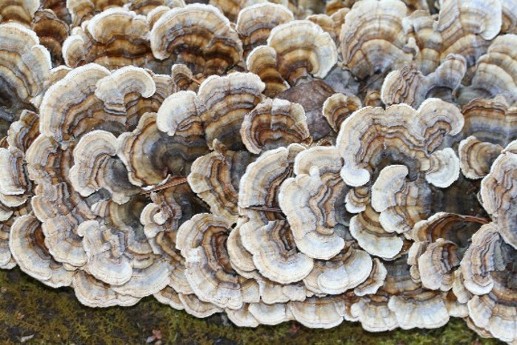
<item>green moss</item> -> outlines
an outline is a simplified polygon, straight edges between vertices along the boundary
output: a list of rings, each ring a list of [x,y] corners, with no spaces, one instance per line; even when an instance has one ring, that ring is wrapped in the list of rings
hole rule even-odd
[[[125,308],[117,307],[102,309],[94,309],[82,306],[76,299],[70,288],[52,289],[46,287],[22,273],[17,269],[10,271],[0,271],[0,344],[18,344],[23,336],[35,335],[27,344],[144,344],[147,337],[151,336],[153,328],[161,331],[164,344],[217,344],[221,345],[238,344],[328,344],[395,345],[416,344],[429,345],[451,344],[455,345],[472,344],[499,344],[494,340],[481,339],[468,328],[462,320],[454,319],[445,327],[435,330],[426,330],[398,331],[377,334],[365,332],[358,323],[344,323],[340,326],[329,330],[317,330],[299,327],[294,322],[272,327],[262,326],[255,329],[238,328],[232,325],[224,316],[218,315],[205,319],[198,319],[159,303],[151,297],[144,299],[134,307]]]

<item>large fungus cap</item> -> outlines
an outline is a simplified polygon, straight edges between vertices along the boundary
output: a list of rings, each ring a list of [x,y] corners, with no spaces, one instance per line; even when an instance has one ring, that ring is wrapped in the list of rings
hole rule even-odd
[[[503,147],[499,145],[481,141],[474,136],[470,136],[460,142],[458,149],[461,171],[466,178],[473,179],[481,179],[488,174],[493,163],[503,149]]]
[[[259,296],[258,287],[253,282],[240,277],[231,267],[229,257],[225,247],[231,224],[224,218],[208,214],[198,214],[188,221],[182,224],[178,231],[176,239],[176,246],[186,259],[186,269],[185,274],[193,290],[201,300],[212,303],[222,308],[237,309],[241,308],[244,302],[258,302]]]
[[[244,246],[253,256],[253,260],[254,264],[262,275],[271,280],[283,284],[288,284],[299,281],[306,277],[313,269],[313,260],[309,257],[302,253],[298,252],[292,237],[291,230],[286,220],[278,220],[270,221],[264,225],[262,222],[252,220],[240,226],[241,241]]]
[[[355,111],[362,107],[361,100],[357,96],[353,95],[345,95],[341,93],[336,93],[327,99],[323,105],[322,111],[323,115],[327,120],[329,124],[335,132],[338,132],[342,122]]]
[[[344,207],[344,197],[348,189],[340,177],[339,172],[342,166],[342,161],[335,147],[321,147],[317,146],[304,151],[297,155],[294,168],[296,176],[285,180],[282,184],[279,194],[279,205],[289,221],[295,242],[300,251],[312,258],[327,260],[338,254],[343,248],[345,244],[344,238],[347,225]]]
[[[440,11],[436,29],[442,36],[444,48],[441,53],[442,60],[450,53],[455,53],[464,55],[468,62],[469,66],[473,65],[477,58],[485,52],[490,40],[494,38],[500,31],[502,23],[502,8],[500,0],[476,1],[455,0],[451,1],[440,1]]]
[[[9,246],[13,256],[20,267],[23,271],[47,285],[55,288],[70,285],[75,272],[66,270],[63,265],[55,261],[50,254],[44,243],[45,237],[41,228],[41,224],[34,215],[29,214],[18,217],[11,227]]]
[[[304,110],[301,105],[280,99],[266,99],[260,103],[250,112],[245,115],[240,132],[243,142],[248,150],[253,153],[258,154],[262,151],[274,149],[278,147],[287,146],[292,143],[309,143],[311,140]]]
[[[346,308],[344,299],[340,295],[335,297],[324,297],[320,298],[316,297],[309,298],[303,302],[291,302],[289,306],[292,314],[296,320],[305,326],[311,328],[331,328],[340,324],[344,321],[345,311]]]
[[[32,109],[31,101],[37,105],[39,101],[37,98],[45,90],[50,77],[51,61],[50,55],[47,49],[41,45],[37,36],[32,30],[28,29],[17,23],[0,24],[0,138],[4,137],[10,124],[18,119],[23,109]]]
[[[427,181],[439,187],[446,187],[456,180],[459,174],[459,162],[452,149],[436,150],[446,136],[457,134],[463,126],[463,117],[457,108],[453,105],[437,99],[428,99],[416,110],[404,104],[391,106],[386,109],[367,107],[357,111],[343,122],[336,143],[339,151],[345,162],[341,175],[345,182],[351,186],[362,186],[370,180],[372,168],[386,156],[394,160],[406,157],[406,161],[416,161],[416,170],[408,173],[417,175],[419,171],[423,172]],[[363,150],[362,147],[369,147],[369,150]]]
[[[217,8],[210,5],[193,4],[180,8],[175,8],[162,15],[152,28],[150,35],[151,47],[155,57],[162,60],[172,57],[175,62],[184,63],[190,67],[195,73],[214,74],[222,74],[241,60],[243,52],[242,44],[237,33],[231,26],[229,21]]]
[[[358,286],[366,280],[370,275],[373,266],[372,259],[368,253],[364,251],[351,248],[347,248],[338,255],[327,261],[315,261],[313,271],[303,280],[308,289],[318,294],[329,294],[336,295],[352,289]]]
[[[241,38],[243,43],[244,54],[246,55],[257,46],[266,44],[269,35],[272,29],[281,24],[294,20],[294,17],[292,12],[284,6],[268,2],[264,2],[243,8],[239,13],[236,23],[236,30]]]
[[[49,9],[41,9],[36,12],[32,24],[32,28],[38,36],[42,45],[46,47],[49,50],[54,66],[63,65],[62,46],[65,40],[69,35],[69,26],[67,22],[60,19],[55,13],[55,12]]]
[[[3,1],[0,5],[0,22],[9,22],[7,21],[16,22],[28,26],[29,26],[32,20],[35,13],[40,6],[40,0],[10,0],[8,1]]]
[[[475,325],[487,331],[495,337],[507,342],[511,342],[517,340],[517,332],[513,326],[517,321],[516,293],[517,287],[515,283],[515,263],[517,252],[514,248],[504,242],[495,223],[490,223],[485,225],[473,236],[471,245],[466,252],[461,264],[465,287],[471,292],[475,294],[468,302],[469,315],[472,319]]]
[[[245,168],[252,159],[249,153],[245,151],[232,151],[228,150],[223,146],[219,144],[214,147],[214,151],[197,159],[192,165],[190,174],[188,176],[188,182],[194,192],[210,206],[211,212],[219,216],[224,217],[233,223],[236,222],[238,215],[237,205],[238,197],[238,189],[240,178],[244,174]]]
[[[149,35],[150,30],[149,25],[145,17],[121,8],[111,8],[96,15],[81,27],[74,28],[71,34],[63,44],[63,55],[65,63],[71,67],[75,67],[94,62],[111,69],[115,69],[130,65],[151,67],[154,59],[150,48]]]
[[[74,149],[74,165],[69,171],[70,180],[75,190],[85,197],[90,195],[98,191],[102,188],[110,192],[114,201],[121,204],[127,202],[131,196],[140,191],[129,182],[126,168],[120,159],[116,158],[117,148],[117,138],[112,134],[105,131],[97,130],[84,135]]]
[[[417,108],[426,98],[437,97],[447,101],[452,100],[452,93],[459,87],[467,69],[467,63],[463,56],[455,54],[450,54],[434,72],[424,76],[415,66],[407,65],[401,69],[390,72],[385,79],[381,91],[381,98],[384,104],[389,105],[399,103],[405,103]]]
[[[491,98],[499,95],[504,96],[510,104],[517,102],[517,34],[507,34],[495,38],[489,47],[487,53],[483,55],[477,60],[475,72],[470,86],[464,89],[460,90],[459,102],[463,104],[472,99],[482,97]]]
[[[482,180],[481,184],[480,197],[482,205],[491,216],[498,228],[501,235],[507,243],[517,249],[517,209],[516,205],[517,201],[517,141],[513,141],[505,148],[493,164],[488,175]]]
[[[223,77],[211,76],[202,83],[197,94],[191,91],[180,91],[167,98],[163,103],[157,115],[157,125],[160,130],[172,136],[179,130],[187,130],[191,127],[196,127],[202,124],[208,146],[212,149],[214,139],[218,140],[228,148],[234,150],[242,148],[242,142],[239,133],[245,114],[254,108],[260,101],[262,97],[261,93],[265,86],[255,74],[236,72]]]
[[[340,33],[341,49],[344,64],[351,70],[354,75],[361,79],[371,76],[376,73],[383,73],[403,63],[411,61],[413,54],[406,52],[407,38],[402,27],[402,19],[407,13],[406,5],[402,1],[394,0],[386,0],[380,1],[369,0],[357,2],[346,16]]]
[[[279,89],[274,83],[281,84],[278,76],[287,81],[290,85],[294,85],[301,78],[311,75],[318,78],[324,78],[337,61],[337,50],[334,42],[328,33],[324,32],[318,25],[306,20],[296,20],[275,27],[270,33],[266,47],[257,47],[248,55],[247,62],[248,70],[258,74],[268,85],[268,92],[271,93],[271,88]],[[267,68],[271,68],[278,73],[273,84],[269,86]]]

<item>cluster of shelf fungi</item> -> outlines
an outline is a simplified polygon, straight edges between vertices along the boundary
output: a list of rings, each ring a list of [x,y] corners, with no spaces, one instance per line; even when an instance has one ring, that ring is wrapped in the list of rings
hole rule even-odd
[[[295,320],[308,327],[329,328],[346,321],[359,321],[367,331],[442,327],[452,317],[462,318],[481,336],[517,344],[517,3],[513,0],[436,1],[410,0],[314,1],[210,0],[208,4],[186,3],[181,0],[14,0],[0,2],[0,268],[19,268],[50,287],[71,286],[80,302],[90,307],[130,306],[147,296],[201,318],[223,311],[235,325],[249,327]]]

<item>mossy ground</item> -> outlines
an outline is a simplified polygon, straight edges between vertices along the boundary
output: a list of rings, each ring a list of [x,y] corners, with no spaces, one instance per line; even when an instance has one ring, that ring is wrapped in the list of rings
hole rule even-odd
[[[262,326],[255,329],[236,328],[220,314],[206,319],[198,319],[159,303],[151,297],[144,299],[134,307],[125,308],[115,307],[104,309],[94,309],[82,306],[76,299],[70,288],[50,289],[22,273],[17,268],[10,271],[0,271],[0,344],[19,344],[22,337],[34,335],[26,344],[145,344],[147,338],[152,335],[152,330],[160,330],[162,337],[162,344],[216,344],[220,345],[243,344],[355,344],[365,345],[446,344],[460,345],[487,344],[499,344],[494,340],[481,339],[469,329],[462,320],[454,319],[445,327],[435,330],[398,331],[377,334],[365,332],[358,323],[344,323],[340,326],[329,330],[320,330],[308,329],[293,322],[273,327]]]

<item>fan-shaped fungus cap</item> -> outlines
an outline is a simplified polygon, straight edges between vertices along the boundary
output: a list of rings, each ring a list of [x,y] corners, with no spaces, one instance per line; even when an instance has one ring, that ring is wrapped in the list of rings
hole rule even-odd
[[[406,65],[402,69],[393,71],[388,74],[385,79],[381,91],[381,98],[385,105],[389,105],[399,103],[405,103],[417,108],[426,99],[432,97],[437,97],[447,101],[453,98],[451,94],[460,84],[467,70],[467,63],[463,56],[455,54],[450,54],[434,72],[425,76],[415,67],[411,65]]]
[[[0,24],[0,81],[1,95],[0,105],[2,108],[0,112],[0,138],[5,136],[10,123],[16,121],[22,109],[32,109],[31,101],[37,103],[36,97],[42,94],[46,87],[50,76],[51,62],[50,55],[46,48],[39,44],[39,40],[36,34],[30,30],[17,23]]]
[[[357,110],[362,107],[361,101],[357,96],[353,95],[345,95],[341,93],[336,93],[327,99],[323,105],[322,111],[323,115],[327,120],[329,124],[335,132],[338,132],[342,122],[350,115]]]
[[[53,137],[57,142],[68,141],[73,136],[77,137],[86,131],[81,120],[86,117],[93,117],[88,121],[94,126],[101,121],[100,117],[102,116],[102,121],[106,121],[106,115],[103,111],[102,104],[94,95],[94,91],[97,81],[109,75],[109,71],[103,67],[94,64],[90,64],[70,71],[65,77],[49,88],[44,97],[40,109],[40,131],[44,136]],[[68,86],[72,83],[77,86],[72,88]],[[93,119],[98,119],[94,123]],[[116,118],[116,122],[121,121]]]
[[[241,127],[244,116],[260,102],[261,98],[261,94],[265,86],[256,75],[249,73],[234,73],[224,77],[211,76],[202,83],[199,89],[196,101],[199,115],[204,124],[205,134],[208,146],[212,147],[213,140],[217,139],[230,149],[234,149],[239,148],[241,140],[236,140]]]
[[[116,158],[117,148],[117,138],[112,134],[108,132],[100,130],[95,130],[84,135],[74,149],[74,166],[71,167],[69,174],[70,180],[74,189],[84,197],[86,197],[102,189],[109,191],[113,200],[120,204],[126,203],[132,195],[137,194],[140,190],[129,182],[126,168],[120,159]]]
[[[302,302],[290,302],[289,306],[292,314],[296,320],[305,326],[311,328],[331,328],[340,324],[344,321],[345,311],[345,300],[340,296],[332,296],[323,298],[313,297],[309,298]]]
[[[260,220],[264,225],[270,220],[282,219],[278,203],[278,194],[280,186],[287,178],[291,176],[295,158],[298,153],[302,152],[305,148],[298,144],[291,144],[286,148],[282,147],[277,149],[264,152],[256,161],[248,165],[246,172],[240,180],[239,189],[238,205],[240,209],[240,215],[253,219]]]
[[[200,4],[194,4],[179,8],[175,8],[164,14],[154,25],[150,34],[151,47],[155,57],[161,60],[167,59],[172,55],[175,62],[183,63],[189,66],[194,73],[215,74],[222,74],[241,60],[243,52],[242,45],[237,33],[231,26],[229,20],[214,6]]]
[[[447,291],[454,287],[455,281],[455,273],[465,250],[469,245],[470,238],[486,220],[477,217],[460,215],[451,213],[439,212],[425,220],[416,223],[411,233],[411,238],[415,241],[410,249],[408,253],[408,262],[411,266],[411,274],[413,279],[421,281],[423,286],[429,289]]]
[[[94,278],[94,277],[83,271],[78,271],[74,276],[72,283],[76,297],[83,304],[90,307],[108,307],[117,305],[122,306],[130,306],[134,305],[140,301],[140,298],[136,298],[132,296],[125,295],[117,293],[106,284]]]
[[[251,220],[239,227],[240,231],[242,244],[253,256],[253,260],[254,264],[262,275],[271,280],[283,284],[287,284],[299,281],[306,277],[313,270],[313,260],[304,254],[297,251],[294,243],[289,225],[286,220],[274,220],[264,224],[257,220]]]
[[[482,180],[481,185],[480,196],[481,202],[486,211],[490,214],[504,240],[513,247],[517,249],[517,207],[515,207],[517,200],[517,185],[515,182],[517,179],[517,141],[513,141],[505,148],[493,164],[488,175]]]
[[[358,286],[368,278],[372,270],[372,259],[368,253],[362,250],[347,248],[336,256],[327,261],[323,261],[315,260],[314,267],[310,274],[303,280],[308,289],[318,294],[329,294],[336,295],[352,289]]]
[[[450,53],[455,53],[464,55],[469,66],[473,65],[477,58],[485,52],[490,40],[494,38],[500,31],[502,23],[502,10],[501,1],[497,0],[481,1],[477,0],[475,1],[456,0],[452,1],[440,1],[441,6],[438,21],[434,29],[441,34],[444,48],[441,53],[441,60]]]
[[[382,226],[386,231],[391,232],[404,233],[410,231],[415,223],[426,217],[430,210],[431,196],[431,191],[428,185],[421,178],[412,182],[406,180],[409,172],[407,167],[403,165],[390,165],[381,170],[375,182],[372,187],[371,198],[371,204],[374,210],[380,213],[379,220]],[[453,160],[452,163],[458,165],[457,160]],[[456,169],[458,175],[460,169]]]
[[[478,140],[500,145],[504,147],[512,141],[517,139],[517,106],[510,106],[504,97],[497,97],[492,99],[474,99],[461,108],[465,120],[465,124],[461,133],[461,139],[471,136],[475,136]]]
[[[259,303],[254,303],[249,305],[249,310],[253,317],[257,320],[262,324],[269,325],[274,325],[294,319],[292,312],[288,304],[282,303],[273,304]]]
[[[256,47],[262,45],[266,44],[269,35],[272,29],[281,24],[294,20],[294,17],[291,11],[284,6],[268,2],[265,2],[252,5],[244,8],[239,12],[236,23],[236,30],[241,38],[245,56]]]
[[[151,67],[157,68],[158,62],[154,60],[151,50],[149,39],[150,28],[145,16],[138,15],[134,12],[119,8],[111,8],[96,15],[81,27],[74,28],[71,34],[63,44],[63,55],[65,63],[71,67],[75,67],[94,62],[111,69],[116,69],[129,65]],[[160,72],[166,72],[165,68]]]
[[[251,281],[240,277],[231,266],[227,251],[224,247],[226,242],[231,224],[224,218],[208,214],[198,214],[180,226],[177,234],[176,245],[186,259],[186,269],[185,274],[193,290],[201,300],[212,303],[222,308],[237,309],[241,308],[244,302],[258,302],[259,298],[258,286]]]
[[[423,172],[427,181],[439,187],[447,187],[459,176],[459,162],[452,149],[446,149],[434,152],[446,136],[457,134],[463,126],[463,117],[455,106],[437,99],[427,99],[416,111],[404,104],[391,106],[386,109],[367,107],[357,111],[343,122],[336,143],[339,151],[345,162],[340,175],[349,186],[362,186],[370,180],[371,174],[368,166],[375,165],[381,154],[390,157],[408,157],[405,159],[417,161],[417,171],[409,171],[410,174],[417,174],[418,170]],[[367,151],[361,149],[365,147],[370,147]],[[455,160],[457,164],[449,164]]]
[[[510,251],[501,249],[505,246],[497,227],[495,223],[489,223],[484,225],[476,232],[472,238],[472,243],[465,253],[461,263],[461,268],[465,286],[472,294],[481,295],[489,293],[494,286],[494,276],[499,271],[503,271],[507,268],[505,258]]]
[[[244,304],[243,307],[237,310],[226,309],[225,311],[228,318],[232,323],[239,327],[256,327],[260,324],[257,320],[251,313],[249,309],[250,304]]]
[[[80,223],[94,218],[93,214],[78,194],[72,191],[68,184],[64,182],[53,185],[43,182],[35,188],[35,196],[32,197],[31,203],[34,213],[39,220],[43,223],[42,227],[45,238],[45,243],[50,253],[55,260],[72,266],[79,267],[83,266],[87,262],[87,257],[84,249],[82,245],[82,239],[77,233],[77,228]]]
[[[44,243],[45,239],[40,223],[34,215],[28,214],[16,218],[11,227],[9,242],[9,247],[12,254],[20,268],[26,273],[47,285],[55,288],[70,285],[75,272],[65,269],[63,265],[55,261],[49,253]]]
[[[371,255],[378,256],[386,260],[394,259],[401,251],[403,246],[403,239],[395,234],[387,232],[382,226],[379,220],[379,214],[372,209],[371,206],[367,206],[365,210],[358,215],[351,218],[350,223],[350,233],[357,241],[359,245]]]
[[[449,313],[444,298],[440,292],[428,291],[423,290],[416,292],[408,298],[396,295],[391,297],[388,303],[388,308],[393,311],[401,328],[403,329],[422,328],[438,328],[444,326],[449,320]]]
[[[515,303],[516,288],[514,283],[515,271],[515,262],[517,255],[517,250],[504,242],[495,223],[490,223],[481,227],[479,231],[472,237],[472,244],[466,252],[461,264],[465,287],[471,292],[475,294],[468,302],[469,315],[476,326],[484,329],[503,341],[511,342],[517,340],[517,333],[513,326],[516,322],[517,314]]]
[[[387,275],[387,271],[382,261],[378,258],[373,258],[373,266],[367,279],[361,284],[354,288],[354,294],[357,296],[363,296],[373,294],[375,294],[382,285],[383,285]]]
[[[83,245],[87,255],[88,259],[85,270],[97,279],[109,285],[121,285],[131,280],[132,270],[130,259],[124,254],[125,250],[125,241],[123,235],[121,237],[121,232],[101,226],[97,221],[88,221],[80,224],[77,231],[79,235],[84,237]]]
[[[281,186],[278,199],[280,207],[288,219],[296,245],[301,252],[312,258],[327,260],[338,254],[343,248],[345,244],[344,240],[347,221],[344,214],[344,198],[348,189],[340,177],[339,172],[342,166],[342,161],[335,147],[316,147],[300,152],[296,157],[294,169],[297,176],[285,180]]]
[[[260,154],[262,151],[274,149],[282,146],[287,146],[292,143],[309,143],[311,140],[303,107],[299,104],[280,99],[266,99],[260,103],[250,112],[245,115],[240,132],[243,142],[248,150],[255,154]]]
[[[208,151],[201,126],[194,125],[184,128],[184,131],[178,131],[172,138],[158,129],[156,121],[157,115],[153,113],[145,113],[139,120],[138,125],[133,132],[123,133],[118,139],[119,144],[118,155],[126,165],[131,183],[138,186],[158,185],[164,182],[168,175],[179,176],[185,176],[190,170],[191,162]]]
[[[400,327],[393,311],[391,311],[388,307],[389,296],[374,294],[376,295],[369,295],[361,298],[351,305],[351,315],[360,322],[362,327],[369,332],[380,332],[392,330],[398,327]]]
[[[6,22],[10,21],[15,22],[29,26],[33,19],[33,16],[40,6],[40,0],[12,0],[0,3],[0,22]]]
[[[470,86],[460,90],[459,101],[462,104],[475,98],[479,98],[483,97],[490,98],[500,95],[505,97],[510,104],[517,102],[517,34],[508,34],[502,36],[496,37],[490,45],[486,54],[480,57],[477,61],[475,72]]]
[[[377,73],[383,73],[403,63],[411,61],[413,54],[406,52],[407,38],[402,27],[402,18],[407,14],[407,8],[403,2],[396,0],[386,0],[380,1],[368,0],[355,3],[346,17],[340,33],[341,49],[344,64],[350,69],[355,76],[361,79]]]
[[[267,51],[260,47],[255,48],[248,56],[247,61],[247,66],[250,71],[258,74],[267,83],[267,75],[264,71],[265,66],[262,65],[263,58],[254,57],[255,53],[261,55],[267,52],[271,57],[265,59],[265,63],[270,66],[274,58],[277,61],[276,68],[281,77],[286,80],[289,84],[294,85],[301,78],[310,75],[319,78],[324,78],[337,61],[337,50],[334,42],[328,33],[324,32],[318,25],[306,20],[296,20],[279,25],[272,30],[267,41]]]
[[[173,289],[172,287],[168,286],[164,288],[164,289],[153,295],[159,303],[170,305],[169,306],[176,310],[184,310],[184,307],[179,297],[180,294]]]
[[[503,149],[503,147],[499,145],[481,141],[474,136],[470,136],[460,142],[458,149],[461,170],[464,176],[470,179],[478,179],[482,178],[488,174],[492,165],[492,164]]]
[[[211,303],[205,302],[201,300],[194,294],[179,294],[179,298],[182,303],[184,308],[187,313],[196,317],[201,318],[205,318],[212,315],[223,311],[224,310]]]
[[[237,222],[238,212],[237,208],[238,194],[238,189],[240,178],[244,174],[245,168],[251,160],[250,154],[245,151],[232,151],[228,150],[223,146],[219,144],[214,146],[214,151],[197,159],[192,165],[191,171],[188,177],[189,184],[194,192],[209,205],[212,213],[225,218],[232,223]]]
[[[68,23],[62,20],[50,9],[41,9],[36,12],[32,24],[32,28],[38,36],[42,45],[46,47],[49,50],[54,66],[63,65],[62,46],[70,31]]]
[[[240,130],[244,116],[260,102],[261,94],[265,86],[256,75],[249,73],[240,73],[236,72],[224,77],[212,76],[205,80],[201,85],[197,95],[191,91],[180,91],[167,98],[163,103],[157,115],[157,125],[160,130],[174,136],[178,129],[184,130],[189,127],[203,125],[207,144],[211,149],[215,138],[230,149],[234,150],[242,147],[240,136],[236,135]]]

